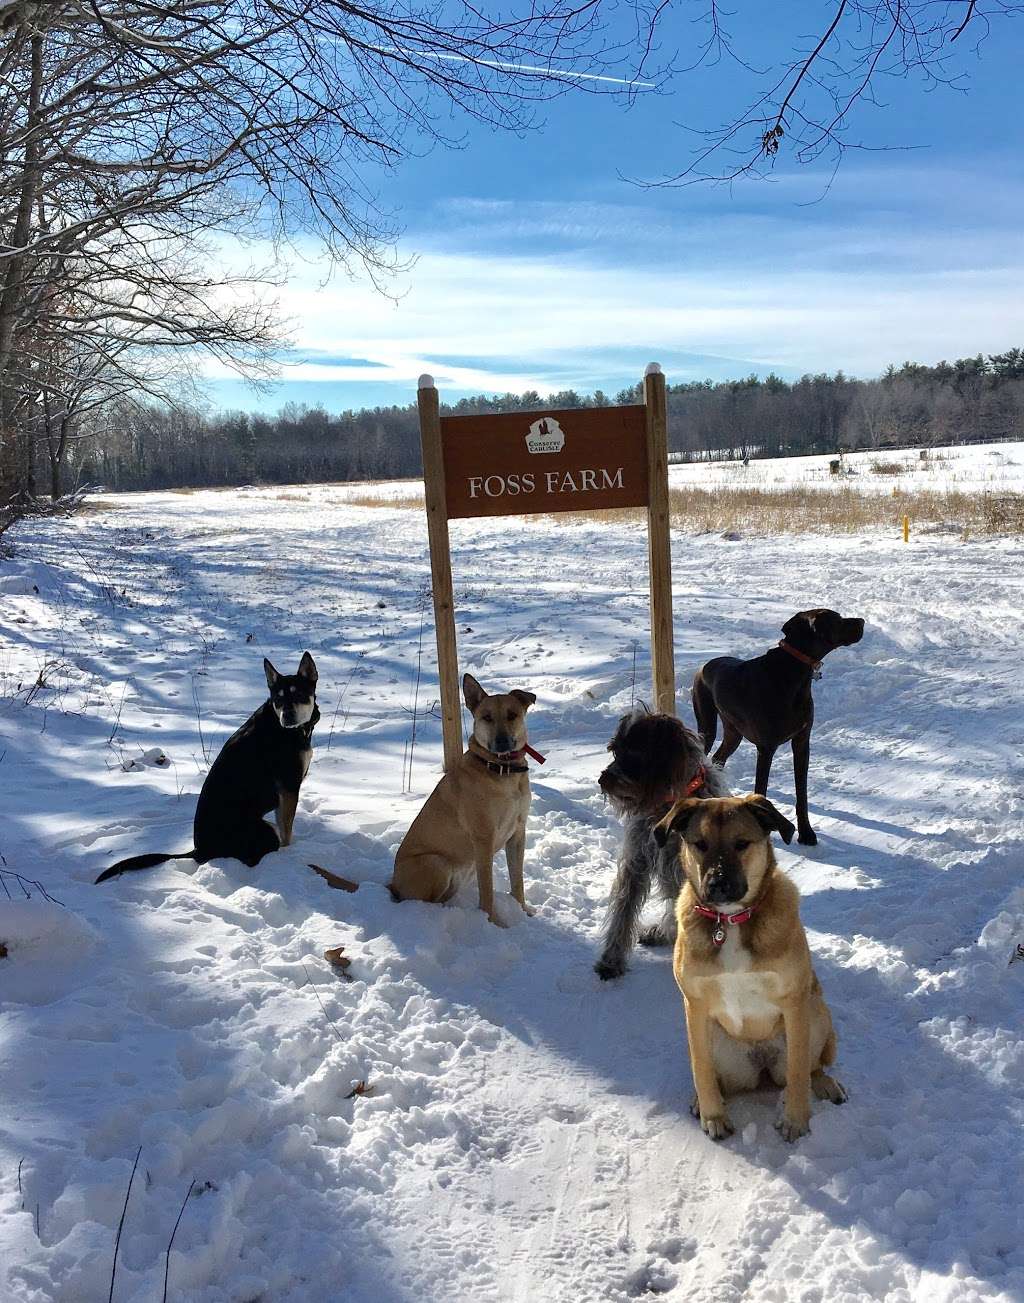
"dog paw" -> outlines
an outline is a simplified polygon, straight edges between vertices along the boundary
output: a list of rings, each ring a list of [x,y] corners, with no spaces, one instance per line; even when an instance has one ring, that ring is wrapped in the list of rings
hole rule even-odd
[[[699,1119],[700,1115],[699,1096],[694,1092],[689,1108],[692,1116]]]
[[[717,1141],[726,1138],[734,1133],[734,1128],[727,1114],[723,1111],[720,1115],[708,1116],[702,1115],[700,1120],[703,1131],[713,1140]]]
[[[528,917],[535,917],[537,912],[535,908],[523,902],[519,902],[523,913]]]
[[[620,978],[626,971],[626,965],[624,960],[620,958],[614,958],[610,959],[603,957],[594,964],[594,970],[602,981]]]
[[[790,1143],[805,1135],[810,1133],[809,1120],[803,1119],[794,1119],[784,1115],[775,1122],[775,1128],[784,1140]]]
[[[836,1079],[820,1071],[812,1074],[811,1081],[812,1090],[818,1099],[827,1100],[837,1105],[844,1103],[848,1100],[848,1093],[844,1086]]]
[[[659,947],[674,944],[674,937],[668,935],[660,925],[653,925],[640,931],[637,937],[639,944],[648,947]]]
[[[807,828],[799,831],[797,839],[799,844],[813,846],[818,844],[818,838],[812,828]]]

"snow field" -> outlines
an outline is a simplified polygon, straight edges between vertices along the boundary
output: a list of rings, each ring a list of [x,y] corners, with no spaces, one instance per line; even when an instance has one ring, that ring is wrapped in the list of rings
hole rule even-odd
[[[745,467],[740,460],[670,464],[669,487],[774,491],[801,487],[833,492],[848,488],[860,493],[912,493],[917,491],[979,493],[1024,493],[1024,442],[1003,442],[991,444],[942,446],[928,449],[923,460],[919,449],[865,450],[845,455],[843,475],[833,476],[829,468],[836,454],[754,459]],[[355,499],[400,500],[423,497],[422,480],[398,480],[357,484],[322,486],[293,486],[275,491],[311,503],[327,500],[338,504]]]
[[[735,1138],[715,1147],[689,1116],[690,1081],[681,1008],[667,952],[638,952],[624,981],[602,985],[591,970],[620,835],[595,786],[615,720],[649,684],[644,534],[633,526],[482,520],[452,525],[461,663],[487,685],[536,691],[530,739],[549,759],[534,775],[526,873],[533,920],[503,897],[504,931],[489,925],[468,897],[447,908],[391,902],[384,887],[397,843],[438,775],[440,748],[424,522],[419,512],[344,506],[332,486],[295,501],[266,492],[125,495],[110,512],[19,526],[16,557],[0,562],[0,773],[5,867],[41,881],[62,904],[0,898],[0,1064],[0,1298],[32,1303],[106,1297],[115,1235],[136,1150],[143,1146],[121,1242],[115,1298],[160,1299],[168,1238],[190,1182],[196,1181],[170,1254],[170,1298],[194,1301],[595,1300],[1008,1300],[1024,1296],[1018,1205],[1024,1057],[1020,1012],[1024,965],[1007,963],[1024,932],[1021,813],[1023,544],[1013,541],[674,538],[677,662],[682,717],[692,722],[684,686],[709,655],[763,651],[795,609],[823,603],[867,619],[864,643],[830,656],[817,691],[809,793],[820,846],[777,850],[803,892],[802,913],[839,1036],[838,1075],[852,1095],[842,1108],[815,1103],[811,1136],[787,1147],[773,1131],[774,1093],[734,1100]],[[251,871],[234,861],[173,864],[93,888],[99,869],[136,850],[185,850],[205,760],[265,695],[261,656],[289,671],[307,647],[319,664],[321,721],[292,845]],[[364,884],[355,895],[332,891],[304,866],[310,859]],[[744,745],[726,770],[735,791],[751,790],[754,752]],[[769,795],[792,812],[790,758],[779,753]],[[414,700],[420,710],[410,792],[401,780]],[[352,961],[349,982],[322,961],[324,947],[341,944]]]
[[[834,476],[829,468],[837,454],[751,460],[745,468],[741,461],[697,462],[670,466],[669,475],[672,487],[728,488],[774,490],[802,487],[832,491],[847,488],[866,493],[916,492],[1017,493],[1024,491],[1024,443],[1010,442],[990,444],[943,446],[927,449],[923,459],[919,448],[864,450],[843,455],[843,474]]]

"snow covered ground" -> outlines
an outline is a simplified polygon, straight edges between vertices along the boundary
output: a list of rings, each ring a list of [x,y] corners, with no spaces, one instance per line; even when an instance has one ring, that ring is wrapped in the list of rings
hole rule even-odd
[[[861,492],[924,491],[987,492],[1024,492],[1024,442],[1003,443],[930,448],[923,459],[919,449],[860,451],[843,456],[843,475],[831,475],[830,466],[836,455],[754,459],[745,468],[741,461],[681,464],[670,467],[670,480],[673,486],[780,489],[798,486],[826,489],[851,488]]]
[[[136,1152],[142,1150],[123,1229],[114,1298],[160,1300],[171,1228],[194,1180],[169,1259],[169,1298],[204,1303],[397,1303],[414,1300],[614,1301],[657,1296],[688,1303],[1020,1300],[1024,1295],[1020,1181],[1024,1111],[1024,963],[1007,962],[1024,936],[1024,830],[1021,819],[1024,542],[1001,540],[674,537],[677,667],[681,686],[710,654],[761,652],[797,608],[824,603],[867,619],[864,643],[831,656],[818,687],[810,789],[819,847],[780,849],[780,862],[799,884],[816,967],[835,1018],[848,1105],[815,1104],[811,1136],[788,1147],[771,1128],[777,1100],[767,1092],[735,1103],[736,1137],[716,1147],[687,1113],[690,1084],[680,1003],[666,952],[638,952],[624,981],[602,985],[591,970],[620,835],[594,784],[615,720],[648,685],[645,538],[637,526],[468,521],[452,526],[461,662],[488,686],[523,686],[538,694],[530,737],[549,762],[536,772],[527,861],[530,920],[504,899],[508,930],[495,929],[471,906],[394,905],[384,889],[398,840],[439,773],[439,724],[420,718],[409,792],[402,784],[422,635],[421,712],[436,695],[424,519],[416,510],[343,506],[339,488],[124,496],[107,512],[19,525],[16,556],[0,562],[0,866],[40,881],[62,903],[0,897],[0,1206],[0,1299],[31,1303],[107,1298],[116,1230]],[[292,671],[305,647],[319,662],[322,718],[292,846],[251,871],[232,861],[172,864],[95,888],[96,872],[129,852],[186,849],[205,760],[265,695],[261,655]],[[332,891],[304,866],[311,859],[365,884],[353,895]],[[737,791],[751,789],[754,753],[743,746],[726,771]],[[770,795],[792,812],[791,769],[779,756]],[[323,949],[340,944],[353,959],[348,982],[322,960]]]

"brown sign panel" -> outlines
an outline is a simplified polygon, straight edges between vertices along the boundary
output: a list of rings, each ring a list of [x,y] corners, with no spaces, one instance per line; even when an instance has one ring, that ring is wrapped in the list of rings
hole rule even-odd
[[[440,420],[448,519],[647,506],[649,501],[645,406],[634,406],[446,417]]]

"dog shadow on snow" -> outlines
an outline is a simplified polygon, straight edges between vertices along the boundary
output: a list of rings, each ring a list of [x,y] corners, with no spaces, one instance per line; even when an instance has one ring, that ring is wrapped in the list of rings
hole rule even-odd
[[[843,1231],[867,1226],[884,1248],[919,1267],[947,1273],[954,1263],[966,1264],[971,1274],[1005,1285],[1009,1253],[1017,1252],[1008,1220],[991,1192],[1007,1182],[1007,1156],[1019,1143],[1012,1101],[965,1059],[954,1058],[919,1024],[935,1010],[918,1008],[872,969],[852,969],[815,956],[815,967],[831,1007],[839,1038],[837,1074],[851,1092],[847,1105],[813,1102],[812,1135],[789,1147],[773,1131],[780,1093],[769,1089],[733,1098],[729,1105],[737,1134],[719,1149],[742,1168],[749,1163],[776,1173],[806,1203]],[[688,1112],[692,1092],[681,1000],[672,975],[670,950],[635,951],[625,978],[605,984],[591,971],[599,941],[567,930],[545,914],[543,904],[535,918],[521,918],[507,931],[465,921],[464,938],[477,951],[513,945],[521,957],[491,973],[483,963],[476,983],[439,964],[416,972],[438,998],[470,1005],[525,1046],[541,1048],[564,1059],[566,1103],[575,1103],[573,1074],[603,1085],[608,1094],[642,1101],[652,1134],[667,1130],[666,1143],[679,1144],[680,1128],[691,1130],[690,1145],[712,1147]],[[403,950],[416,936],[428,948],[438,909],[473,908],[466,897],[446,908],[408,901],[376,916],[381,926]],[[827,929],[829,892],[805,898],[803,914],[809,925]],[[739,1134],[756,1122],[757,1140],[744,1145]],[[950,1164],[950,1147],[971,1157]],[[496,886],[503,884],[502,856],[495,865]],[[507,917],[517,908],[503,899]]]

